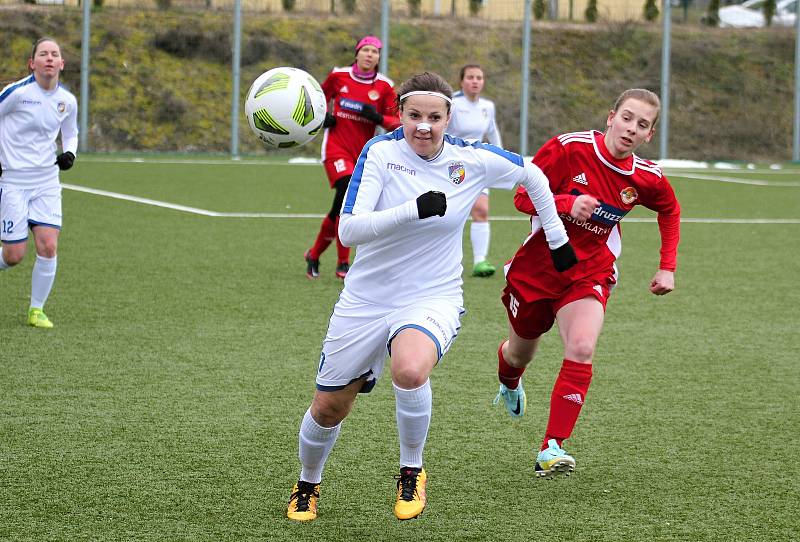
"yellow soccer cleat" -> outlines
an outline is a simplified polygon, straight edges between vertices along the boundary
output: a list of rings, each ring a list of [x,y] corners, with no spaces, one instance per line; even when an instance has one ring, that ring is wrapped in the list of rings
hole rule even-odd
[[[297,521],[308,521],[316,519],[317,515],[317,504],[319,497],[319,484],[314,484],[302,481],[298,481],[298,483],[294,485],[287,508],[287,518]]]
[[[421,468],[402,467],[400,470],[400,475],[395,477],[397,480],[397,500],[394,509],[395,516],[401,520],[413,519],[419,516],[423,511],[426,505],[427,500],[426,495],[426,488],[427,476],[425,470]]]
[[[30,308],[28,312],[27,323],[29,326],[48,329],[53,328],[53,324],[46,315],[40,308]]]

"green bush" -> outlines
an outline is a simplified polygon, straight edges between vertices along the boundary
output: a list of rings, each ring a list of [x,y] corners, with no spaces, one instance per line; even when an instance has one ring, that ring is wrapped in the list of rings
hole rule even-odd
[[[545,0],[534,0],[533,7],[533,15],[536,20],[540,20],[543,18],[546,11],[546,5]]]
[[[471,16],[477,16],[481,9],[483,5],[482,0],[469,0],[469,10]]]
[[[592,23],[597,22],[598,15],[597,0],[589,0],[586,8],[584,13],[586,21]]]
[[[656,0],[646,0],[644,5],[643,14],[646,21],[653,22],[658,18],[659,14],[659,10],[656,4]]]
[[[706,14],[701,20],[702,23],[708,26],[716,27],[719,23],[719,15],[718,13],[720,5],[720,0],[710,0],[708,5]]]
[[[763,13],[765,18],[766,26],[771,26],[775,14],[776,8],[776,0],[766,0],[763,5]]]

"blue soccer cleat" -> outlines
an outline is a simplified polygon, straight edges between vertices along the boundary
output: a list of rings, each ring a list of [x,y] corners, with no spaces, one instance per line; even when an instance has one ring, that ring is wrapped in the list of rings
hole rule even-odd
[[[518,418],[523,416],[526,410],[527,400],[525,392],[520,379],[517,389],[510,389],[501,383],[498,393],[494,399],[493,404],[498,404],[502,398],[504,400],[505,406],[509,414],[514,418]]]

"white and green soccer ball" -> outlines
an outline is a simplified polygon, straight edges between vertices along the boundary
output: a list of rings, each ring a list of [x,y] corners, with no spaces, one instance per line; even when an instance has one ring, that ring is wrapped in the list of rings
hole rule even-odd
[[[287,148],[307,144],[321,129],[327,109],[325,96],[318,82],[308,73],[300,69],[289,67],[277,67],[265,72],[255,80],[248,91],[245,103],[245,112],[251,129],[266,146],[277,148]]]

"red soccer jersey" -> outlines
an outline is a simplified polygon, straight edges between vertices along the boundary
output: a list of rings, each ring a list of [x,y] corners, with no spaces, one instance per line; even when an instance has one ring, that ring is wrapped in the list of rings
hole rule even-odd
[[[605,146],[603,134],[595,130],[563,134],[550,140],[538,151],[533,160],[548,177],[558,210],[580,263],[577,267],[588,273],[610,268],[621,252],[621,232],[619,224],[623,217],[637,205],[642,205],[658,213],[658,222],[661,235],[661,256],[659,269],[675,271],[679,236],[680,206],[668,181],[656,164],[633,155],[621,160],[613,157]],[[581,194],[591,195],[601,203],[588,221],[577,221],[569,215],[575,200]],[[535,231],[538,218],[534,217],[534,235],[517,253],[514,262],[526,253],[542,252],[540,245],[547,249],[542,230]],[[523,188],[519,188],[515,196],[515,206],[523,212],[535,215],[535,210]]]
[[[396,113],[396,94],[393,88],[393,81],[378,72],[373,79],[363,79],[356,76],[350,67],[333,69],[321,86],[329,103],[333,102],[332,112],[336,119],[336,123],[333,127],[325,129],[322,146],[322,160],[345,158],[355,162],[364,146],[375,134],[376,125],[359,114],[365,104],[371,104],[383,117],[382,126],[388,130],[392,130],[401,124]]]

